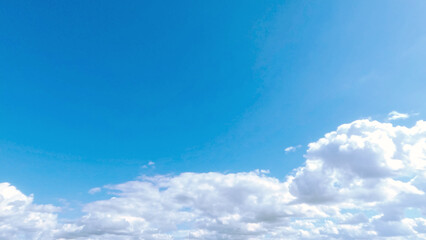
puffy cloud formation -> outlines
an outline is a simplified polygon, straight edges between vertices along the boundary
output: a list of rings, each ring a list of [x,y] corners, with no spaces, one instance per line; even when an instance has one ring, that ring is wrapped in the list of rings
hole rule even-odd
[[[298,169],[295,175],[291,177],[290,193],[297,198],[297,202],[309,203],[315,205],[335,206],[340,214],[331,215],[330,226],[334,226],[335,238],[349,239],[389,237],[394,237],[419,239],[426,238],[422,229],[424,220],[423,216],[426,212],[425,198],[426,182],[425,174],[426,152],[426,122],[420,120],[413,128],[408,128],[375,121],[361,120],[340,126],[337,130],[327,134],[317,142],[309,144],[309,148],[306,155],[306,165]]]
[[[59,209],[51,205],[39,205],[33,204],[33,196],[27,196],[22,193],[13,186],[8,183],[0,183],[0,239],[51,239],[57,226],[57,217],[54,212],[58,211]]]
[[[84,216],[75,221],[64,223],[57,221],[53,206],[33,205],[31,196],[27,197],[8,184],[2,184],[0,189],[1,199],[0,236],[14,236],[26,239],[426,239],[426,168],[426,122],[420,121],[411,128],[367,120],[359,120],[341,126],[308,146],[305,164],[281,180],[268,176],[266,171],[258,171],[228,174],[216,173],[183,173],[177,176],[142,177],[138,180],[103,187],[103,191],[108,191],[114,196],[109,199],[89,203],[83,208]]]

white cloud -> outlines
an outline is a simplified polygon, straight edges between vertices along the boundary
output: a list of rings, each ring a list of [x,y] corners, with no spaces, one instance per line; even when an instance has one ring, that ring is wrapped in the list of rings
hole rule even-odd
[[[149,168],[147,167],[155,168],[155,162],[151,161],[149,161],[148,164],[142,166],[142,168]]]
[[[297,149],[301,147],[301,145],[296,145],[298,146],[290,146],[284,149],[284,151],[288,153],[289,152],[293,152],[297,150]]]
[[[301,214],[312,217],[322,215],[321,211],[309,206],[292,206],[288,205],[294,198],[288,193],[288,184],[266,176],[258,172],[226,174],[210,172],[212,173],[186,173],[173,177],[160,176],[155,178],[146,178],[140,181],[134,181],[107,187],[110,191],[117,191],[117,197],[88,204],[83,210],[88,214],[75,224],[74,229],[81,229],[68,233],[64,232],[62,237],[77,236],[88,236],[103,239],[105,234],[118,235],[139,236],[145,239],[156,239],[152,235],[158,235],[162,239],[168,236],[175,238],[181,234],[204,239],[244,239],[248,236],[262,236],[271,230],[286,225],[290,216],[297,216]],[[189,229],[178,229],[179,225],[188,227]],[[99,231],[100,227],[104,231]]]
[[[57,226],[57,217],[54,212],[59,211],[59,208],[49,205],[39,205],[33,204],[33,197],[25,195],[8,183],[0,183],[0,239],[50,239],[54,235],[54,230]]]
[[[87,192],[90,194],[95,194],[99,192],[101,192],[101,188],[97,187],[91,189]]]
[[[388,120],[392,120],[403,119],[409,118],[409,115],[404,113],[400,113],[396,111],[393,111],[389,113],[388,116]]]
[[[75,221],[64,223],[56,220],[53,207],[48,205],[33,205],[31,196],[26,196],[8,184],[0,192],[1,213],[12,213],[9,206],[20,206],[20,214],[8,214],[4,221],[10,227],[0,227],[0,236],[21,234],[26,239],[53,239],[185,239],[189,237],[193,239],[389,239],[426,239],[426,205],[426,122],[420,121],[412,128],[366,120],[359,120],[341,126],[308,146],[305,164],[282,180],[268,176],[266,171],[259,171],[224,174],[215,172],[205,173],[185,173],[175,176],[142,177],[138,180],[103,187],[113,193],[112,198],[88,203],[83,210],[84,216]],[[35,219],[38,224],[20,225],[30,219]],[[17,204],[8,192],[13,191],[19,200]],[[410,216],[406,211],[416,212],[417,216]]]
[[[291,152],[296,150],[296,147],[292,146],[290,146],[284,149],[286,150],[283,151],[287,152]]]

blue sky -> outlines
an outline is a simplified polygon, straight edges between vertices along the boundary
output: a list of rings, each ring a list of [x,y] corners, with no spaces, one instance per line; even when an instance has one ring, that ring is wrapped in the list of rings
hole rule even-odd
[[[385,122],[389,112],[394,110],[416,116],[405,121],[410,126],[425,113],[426,39],[426,2],[420,1],[142,1],[118,2],[114,1],[9,1],[1,3],[0,16],[0,153],[0,182],[9,182],[26,194],[34,193],[37,203],[60,204],[61,200],[83,203],[100,198],[86,193],[91,188],[133,180],[141,175],[178,174],[185,172],[245,172],[260,169],[270,170],[270,175],[281,179],[303,163],[306,146],[341,124],[368,117]],[[301,145],[295,152],[285,153],[285,147]],[[156,164],[144,168],[151,161]]]

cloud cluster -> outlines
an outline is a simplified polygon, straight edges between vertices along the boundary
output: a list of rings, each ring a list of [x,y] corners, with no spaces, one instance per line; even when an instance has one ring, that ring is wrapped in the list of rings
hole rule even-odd
[[[54,207],[47,205],[36,205],[32,203],[32,196],[26,196],[8,184],[0,184],[0,236],[16,236],[25,239],[386,239],[426,239],[426,170],[426,122],[420,120],[412,128],[367,120],[359,120],[340,126],[317,141],[308,145],[305,164],[281,180],[270,176],[264,171],[259,171],[224,174],[215,172],[205,173],[185,173],[175,176],[142,177],[138,180],[103,187],[101,191],[107,191],[114,196],[109,199],[89,203],[83,208],[84,216],[75,221],[64,223],[56,218]],[[19,214],[12,214],[18,210]]]
[[[426,211],[425,199],[426,181],[425,175],[426,151],[426,122],[420,120],[413,128],[408,128],[375,121],[361,120],[342,125],[335,131],[327,134],[317,142],[309,144],[309,148],[306,155],[306,165],[300,168],[292,178],[290,186],[290,193],[297,198],[297,201],[317,205],[335,206],[340,213],[331,216],[330,226],[334,226],[336,231],[336,238],[348,239],[390,237],[400,237],[404,239],[411,237],[416,239],[425,238],[423,227],[424,221],[423,215]],[[354,234],[346,236],[345,232],[351,228]],[[415,212],[414,216],[410,216],[409,211]],[[365,235],[359,237],[360,232]]]
[[[39,205],[33,204],[33,196],[27,196],[22,193],[13,186],[8,183],[0,183],[0,239],[51,239],[57,226],[57,216],[55,213],[60,209],[51,205]]]

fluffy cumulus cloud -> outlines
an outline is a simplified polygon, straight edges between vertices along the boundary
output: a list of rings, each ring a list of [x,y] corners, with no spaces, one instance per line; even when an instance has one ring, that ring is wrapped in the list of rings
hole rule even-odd
[[[213,172],[207,173],[185,173],[175,176],[142,177],[137,180],[115,185],[104,186],[102,190],[112,194],[111,198],[86,204],[83,209],[83,217],[65,223],[56,217],[56,208],[49,205],[36,205],[32,203],[32,196],[25,196],[11,185],[4,183],[0,185],[0,238],[27,239],[426,239],[426,122],[420,120],[412,128],[367,120],[359,120],[342,125],[319,140],[308,145],[305,164],[283,179],[272,178],[266,171],[259,171],[225,174]]]
[[[33,196],[27,196],[22,193],[13,186],[8,183],[0,183],[0,239],[51,239],[57,227],[57,216],[55,212],[59,210],[58,208],[51,205],[39,205],[33,204]]]

